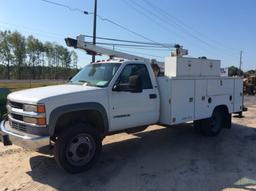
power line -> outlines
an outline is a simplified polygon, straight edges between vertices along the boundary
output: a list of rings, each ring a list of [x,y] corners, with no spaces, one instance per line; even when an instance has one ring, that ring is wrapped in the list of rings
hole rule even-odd
[[[97,16],[100,20],[108,22],[133,34],[139,37],[144,39],[145,40],[158,44],[164,47],[165,47],[164,45],[155,41],[151,40],[151,39],[128,28],[114,21],[104,17],[98,14],[97,15]],[[64,4],[58,3],[52,1],[46,0],[41,0],[41,1],[54,5],[66,8],[71,11],[77,11],[81,12],[85,14],[91,14],[89,15],[93,14],[92,12],[88,12],[78,8],[73,8],[69,6]]]
[[[163,29],[169,33],[170,33],[170,25],[171,25],[177,29],[177,30],[182,31],[182,33],[178,33],[176,32],[174,33],[178,36],[181,36],[181,34],[185,34],[188,36],[181,37],[183,38],[189,36],[184,29],[180,29],[180,28],[175,22],[174,26],[173,23],[168,20],[165,21],[163,18],[159,17],[159,15],[154,12],[156,11],[152,11],[144,6],[141,5],[137,2],[132,0],[128,1],[127,0],[122,2],[126,3],[129,6],[134,10],[141,14],[151,21],[152,22],[154,22],[159,27]],[[208,45],[206,46],[215,50],[217,49],[216,46],[214,46],[210,44],[205,41],[205,42],[199,41],[204,45]],[[157,20],[156,22],[156,18],[158,18],[160,22],[160,24]],[[198,40],[196,37],[192,37],[197,40]],[[169,25],[166,25],[166,21],[168,24],[169,22]],[[175,32],[171,32],[172,34]],[[168,26],[168,28],[166,27],[167,26]],[[133,5],[132,3],[133,1]],[[135,5],[137,6],[134,6]]]
[[[18,25],[5,22],[1,21],[0,22],[0,23],[9,27],[9,28],[13,28],[14,31],[17,30],[18,27],[19,31],[24,31],[28,33],[36,34],[47,37],[52,37],[60,39],[63,39],[62,35],[57,34],[49,32],[50,31],[46,31],[39,29],[32,28],[25,26]]]
[[[125,30],[131,33],[144,39],[145,40],[147,40],[154,43],[159,45],[163,47],[164,47],[168,48],[163,44],[159,43],[148,38],[143,35],[136,32],[130,29],[119,24],[118,23],[111,20],[103,17],[99,15],[96,16],[103,21],[106,21]]]
[[[51,32],[36,28],[32,28],[27,26],[14,24],[12,23],[8,23],[0,20],[0,24],[1,23],[5,25],[13,27],[15,29],[19,28],[19,30],[29,32],[36,34],[50,37],[54,37],[59,39],[63,39],[64,36],[68,36],[67,35],[56,33]],[[100,37],[95,37],[98,39],[108,41],[118,42],[127,43],[131,43],[130,46],[135,47],[139,47],[144,48],[142,47],[149,48],[169,49],[170,49],[174,46],[171,44],[164,44],[164,45],[169,48],[162,47],[157,44],[153,43],[139,41],[135,41],[119,39],[114,38]],[[93,38],[93,36],[89,35],[83,35],[88,38]],[[109,43],[109,45],[118,45],[120,44],[114,43]],[[124,44],[121,45],[125,46]],[[125,45],[128,46],[128,44]]]
[[[166,25],[162,25],[162,23],[159,23],[159,22],[155,20],[155,16],[152,16],[152,14],[150,14],[145,10],[143,9],[145,8],[139,8],[137,7],[141,5],[139,5],[135,6],[134,3],[130,2],[132,1],[124,0],[123,3],[127,4],[129,6],[134,10],[145,17],[151,22],[155,23],[158,27],[159,28],[165,31],[165,32],[168,31],[169,33],[169,29]],[[176,35],[179,35],[177,32]],[[136,5],[136,2],[135,3]]]
[[[196,33],[201,35],[199,36],[206,36],[200,32],[192,27],[188,25],[180,19],[176,17],[168,12],[164,10],[158,6],[149,1],[143,0],[142,1],[154,10],[155,10],[160,14],[164,17],[162,18],[166,18],[168,17],[176,25],[182,28],[195,37],[200,39],[202,40],[201,38],[197,36],[190,32],[192,31],[196,32]],[[230,51],[230,50],[238,52],[239,51],[233,48],[227,48],[223,46],[219,46],[222,43],[218,42],[213,43],[218,45],[219,47]],[[209,42],[206,43],[210,44]],[[214,46],[216,45],[211,44]],[[210,40],[210,41],[214,42],[211,40]]]
[[[166,18],[166,16],[161,12],[159,11],[157,12],[161,14],[156,14],[153,6],[151,6],[151,9],[148,8],[138,3],[138,1],[131,0],[129,1],[122,1],[125,3],[129,6],[133,8],[132,9],[138,12],[147,18],[151,20],[150,21],[155,23],[159,26],[165,29],[166,29],[166,26],[168,26],[167,32],[169,29],[170,25],[176,28],[176,29],[198,41],[210,48],[211,48],[214,50],[222,48],[224,49],[226,48],[222,46],[218,46],[208,42],[190,32],[191,31],[184,27],[186,25],[184,24],[182,25],[176,21],[172,21],[172,22]],[[142,0],[148,4],[150,3],[144,0]],[[234,54],[229,54],[229,51],[227,54],[234,56]],[[158,18],[158,21],[156,21],[156,18]],[[162,23],[159,24],[159,22],[163,22]],[[169,25],[166,25],[167,22]],[[150,10],[153,9],[154,11]],[[181,33],[177,34],[180,35],[180,34]]]
[[[166,44],[164,45],[169,47],[167,48],[163,47],[158,45],[158,44],[146,42],[136,41],[125,40],[112,38],[101,37],[97,37],[97,39],[105,40],[108,41],[119,42],[132,43],[132,45],[120,45],[121,48],[122,47],[148,51],[162,51],[162,52],[166,51],[170,51],[171,46],[172,47],[170,44]],[[21,28],[25,29],[22,31],[30,32],[41,35],[49,37],[54,37],[59,39],[63,39],[64,36],[68,36],[67,35],[50,32],[41,29],[28,27],[27,26],[19,25],[11,23],[8,23],[0,20],[0,23],[11,26],[14,26],[14,29]],[[112,46],[111,47],[115,46],[119,46],[117,43],[108,43],[107,47],[108,46]],[[93,37],[89,35],[85,35],[86,37],[91,38]],[[145,45],[145,47],[142,46]]]
[[[158,14],[159,12],[162,16],[163,14],[163,17],[169,17],[169,19],[170,19],[177,25],[181,26],[185,28],[194,29],[183,22],[183,21],[167,12],[161,8],[157,6],[150,2],[143,0],[142,1],[150,7],[155,10],[156,9],[158,10]]]
[[[195,39],[208,46],[212,48],[212,47],[217,48],[215,47],[211,44],[196,36],[191,33],[178,25],[178,24],[174,22],[175,23],[171,23],[169,19],[168,21],[164,16],[163,18],[157,14],[155,13],[155,9],[152,7],[150,8],[154,9],[154,11],[153,11],[149,9],[144,6],[143,6],[136,1],[132,0],[129,1],[131,1],[135,4],[142,9],[149,11],[150,13],[151,14],[155,16],[155,18],[157,18],[164,23],[169,23],[169,24],[174,26],[175,24],[175,27],[183,33],[190,36]]]
[[[206,45],[214,50],[219,49],[220,51],[225,50],[226,50],[226,54],[234,56],[237,56],[237,54],[234,54],[230,52],[230,49],[223,47],[225,46],[220,46],[220,43],[216,43],[216,45],[205,40],[190,32],[192,27],[191,27],[185,24],[184,22],[177,18],[171,15],[167,12],[157,6],[152,4],[152,3],[145,0],[143,0],[153,11],[152,11],[148,9],[153,15],[154,13],[159,19],[159,16],[157,15],[161,15],[162,16],[161,20],[164,24],[166,22],[170,24],[175,24],[172,26],[174,26],[183,33],[189,36],[205,45]],[[138,2],[134,2],[133,0],[130,0],[137,4],[138,6]],[[140,7],[145,9],[145,7],[140,5]],[[155,11],[156,10],[159,14],[155,14]],[[221,48],[222,50],[220,50]],[[167,19],[168,18],[170,19]]]
[[[165,21],[163,25],[161,22],[160,22],[156,20],[156,16],[157,17],[159,16],[154,14],[156,13],[148,13],[151,12],[144,9],[146,8],[142,7],[141,6],[141,5],[136,2],[132,3],[133,2],[126,0],[121,1],[126,4],[132,8],[134,10],[145,17],[149,20],[154,23],[158,26],[158,29],[162,29],[164,31],[168,33],[170,33],[170,28],[165,23]],[[181,37],[182,38],[183,38],[180,33],[175,32],[173,29],[172,34],[174,33],[176,35]],[[133,5],[136,4],[137,4],[137,6]]]
[[[213,45],[191,33],[189,29],[188,31],[187,28],[191,29],[193,28],[187,25],[182,21],[176,17],[165,11],[157,6],[154,5],[150,2],[143,0],[143,2],[144,2],[153,9],[154,9],[154,11],[152,11],[148,9],[150,12],[164,22],[164,21],[154,12],[156,8],[160,14],[166,19],[166,16],[170,18],[176,26],[177,27],[184,33],[187,34],[193,38],[196,39],[202,43],[212,48],[216,48],[218,46]],[[133,34],[142,38],[148,41],[153,42],[160,45],[164,47],[166,47],[164,44],[156,42],[128,28],[123,26],[120,24],[109,19],[103,17],[99,15],[97,15],[97,17],[104,21],[106,21]],[[84,14],[88,14],[90,15],[94,13],[92,12],[88,12],[83,10],[79,8],[74,8],[68,5],[48,0],[40,0],[42,1],[50,4],[68,9],[70,11],[76,11],[80,12]],[[143,7],[139,4],[136,2],[132,0],[132,2],[136,4],[140,7],[145,9],[145,7]],[[165,20],[170,24],[171,24],[169,20]],[[162,26],[164,25],[161,25],[162,27],[166,29],[167,28]],[[221,46],[221,48],[226,48],[223,46]],[[144,16],[146,16],[145,13]]]
[[[163,51],[169,52],[170,50],[170,48],[165,48],[158,45],[156,45],[153,43],[141,42],[137,41],[133,41],[110,38],[102,37],[97,37],[98,39],[119,42],[125,42],[134,43],[132,44],[125,44],[113,43],[97,42],[96,44],[104,45],[112,48],[115,47],[122,47],[126,49],[132,49],[136,50],[136,49],[140,50],[153,51],[158,51],[165,52]],[[0,21],[0,23],[3,23],[7,25],[14,26],[14,29],[20,28],[24,28],[23,32],[24,31],[28,32],[32,32],[35,34],[43,35],[46,36],[58,37],[59,39],[63,39],[64,34],[49,33],[45,31],[40,29],[30,28],[30,27],[13,24],[8,23],[6,22]],[[136,52],[136,54],[139,54],[149,56],[156,57],[158,56],[148,54],[144,53],[140,53]],[[84,36],[91,38],[92,38],[92,36],[86,35]],[[159,57],[159,56],[157,57],[161,58],[163,57]],[[139,44],[134,44],[137,43]]]
[[[62,7],[66,8],[71,11],[76,11],[80,12],[84,14],[93,14],[93,13],[85,11],[79,8],[73,8],[67,5],[51,1],[47,0],[41,0],[41,1],[51,4]]]

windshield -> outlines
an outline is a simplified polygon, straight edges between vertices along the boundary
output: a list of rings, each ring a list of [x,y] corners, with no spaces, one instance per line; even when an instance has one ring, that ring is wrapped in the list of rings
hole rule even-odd
[[[95,64],[90,64],[86,66],[76,75],[70,80],[70,83],[75,84],[85,84],[85,83],[90,86],[106,87],[109,83],[118,69],[120,65],[120,63],[97,63]]]

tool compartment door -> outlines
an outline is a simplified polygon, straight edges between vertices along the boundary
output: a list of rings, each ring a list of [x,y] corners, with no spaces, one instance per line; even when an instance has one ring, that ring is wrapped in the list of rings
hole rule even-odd
[[[234,112],[237,112],[242,110],[242,102],[243,96],[242,98],[243,92],[242,92],[243,90],[243,83],[242,79],[234,79]]]
[[[200,80],[195,80],[195,120],[207,118],[211,116],[211,111],[209,111],[208,103],[207,98],[208,100],[207,93],[207,79],[204,79]]]
[[[180,76],[200,76],[201,70],[201,60],[197,59],[185,58],[178,58],[177,61],[177,74]]]
[[[187,80],[174,79],[172,80],[171,95],[171,124],[176,124],[191,121],[194,119],[194,85],[195,81],[193,80]]]
[[[223,95],[232,95],[233,93],[233,80],[231,79],[226,79],[220,78],[218,79],[214,79],[208,80],[207,92],[208,96]]]

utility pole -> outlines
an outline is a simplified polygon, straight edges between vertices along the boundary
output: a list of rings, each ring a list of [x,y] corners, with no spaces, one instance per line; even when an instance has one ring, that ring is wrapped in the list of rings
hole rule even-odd
[[[239,76],[242,76],[242,70],[241,69],[242,65],[242,61],[243,51],[241,49],[240,54],[240,58],[239,71]]]
[[[97,21],[96,23],[97,19],[97,0],[94,0],[94,17],[93,32],[93,43],[95,46],[96,42],[96,27]],[[95,62],[95,55],[92,55],[92,62]]]
[[[239,72],[239,76],[242,76],[242,69],[241,71],[242,63],[243,52],[241,49],[240,53],[240,57]],[[242,94],[242,111],[240,112],[239,113],[238,117],[241,118],[243,118],[244,117],[242,113],[242,112],[244,109],[244,94]]]

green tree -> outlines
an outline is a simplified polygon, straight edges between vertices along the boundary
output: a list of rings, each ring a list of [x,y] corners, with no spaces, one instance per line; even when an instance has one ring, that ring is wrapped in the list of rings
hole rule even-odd
[[[244,72],[238,68],[234,66],[232,66],[228,68],[228,75],[231,76],[242,76]]]
[[[16,70],[18,74],[18,79],[21,79],[22,75],[21,77],[22,71],[22,67],[25,66],[26,52],[26,43],[24,35],[23,37],[19,32],[15,32],[11,34],[11,42],[13,49],[14,56],[15,62]]]
[[[69,68],[70,70],[71,62],[71,54],[68,50],[67,48],[61,47],[61,55],[60,53],[61,59],[62,67],[64,70],[64,78],[67,78],[69,74],[68,73]]]
[[[42,55],[44,50],[43,43],[42,43],[37,39],[32,36],[29,36],[27,39],[26,44],[27,50],[26,48],[29,58],[29,64],[30,68],[32,66],[31,74],[33,79],[36,79],[36,73],[35,66],[41,65],[40,64],[41,60],[40,59],[41,55]]]
[[[0,31],[0,34],[2,39],[0,43],[0,59],[1,59],[3,64],[6,65],[7,69],[7,79],[10,79],[10,65],[12,64],[13,58],[12,51],[11,38],[11,32],[9,31]]]
[[[65,79],[69,76],[77,72],[77,64],[78,56],[74,51],[70,51],[66,48],[62,46],[52,42],[47,42],[43,43],[38,39],[32,36],[25,37],[18,32],[0,31],[0,70],[1,78],[25,79],[29,76],[35,79],[47,78],[48,79],[58,79],[60,78]]]
[[[52,79],[53,78],[53,74],[52,74],[54,70],[53,71],[54,65],[54,45],[50,42],[45,42],[44,46],[44,50],[46,55],[47,63],[46,61],[49,71],[48,78]]]
[[[71,60],[72,64],[71,62],[71,67],[75,69],[78,69],[78,64],[77,66],[78,60],[78,56],[76,52],[72,50],[71,53]]]

